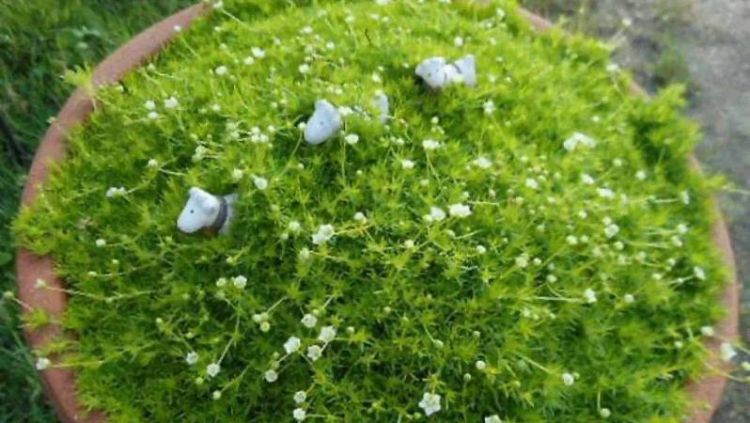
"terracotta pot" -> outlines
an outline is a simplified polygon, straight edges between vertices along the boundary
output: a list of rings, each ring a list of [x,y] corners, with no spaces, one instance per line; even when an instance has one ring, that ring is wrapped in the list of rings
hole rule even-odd
[[[95,70],[93,80],[95,86],[112,83],[119,80],[129,71],[139,66],[162,49],[176,34],[175,25],[186,28],[198,17],[208,12],[206,4],[198,4],[173,15],[145,30],[105,59]],[[74,125],[84,122],[93,110],[94,100],[80,88],[74,92],[44,136],[34,158],[22,196],[22,206],[29,206],[34,202],[41,184],[45,182],[54,163],[63,160],[66,148],[65,135]],[[40,290],[35,288],[35,280],[42,279],[55,288],[63,288],[64,284],[55,274],[53,258],[49,256],[39,257],[20,247],[17,253],[17,267],[19,298],[33,309],[43,309],[56,320],[63,315],[67,302],[66,294],[58,290]],[[53,404],[62,422],[103,423],[106,419],[101,411],[87,411],[77,402],[75,373],[68,369],[51,367],[40,372],[46,393]],[[735,276],[734,259],[727,228],[723,220],[719,217],[713,229],[714,240],[723,254],[731,279],[721,300],[728,310],[728,316],[716,328],[717,337],[706,344],[714,354],[710,365],[726,370],[726,365],[718,359],[719,338],[736,339],[738,332],[739,310],[739,287]],[[687,422],[694,423],[708,423],[719,405],[726,382],[725,378],[719,375],[707,375],[703,379],[690,383],[686,388],[695,405]],[[40,348],[63,332],[59,325],[52,324],[38,330],[26,330],[25,335],[31,348]],[[552,23],[537,15],[522,9],[521,14],[539,31],[547,31],[552,27]],[[635,85],[631,88],[635,95],[646,95],[641,88]],[[697,169],[697,161],[693,161]]]

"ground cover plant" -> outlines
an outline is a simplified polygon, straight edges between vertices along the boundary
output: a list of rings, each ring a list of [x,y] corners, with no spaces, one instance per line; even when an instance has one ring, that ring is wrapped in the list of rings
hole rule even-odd
[[[18,208],[18,200],[24,181],[24,175],[37,142],[48,126],[48,119],[56,113],[73,88],[61,76],[66,70],[93,65],[124,41],[150,24],[192,2],[187,0],[166,0],[155,2],[144,0],[26,0],[22,1],[0,0],[0,86],[2,90],[0,117],[7,125],[10,133],[0,132],[0,290],[13,292],[15,285],[13,264],[14,244],[10,235],[10,223]],[[21,336],[18,315],[19,305],[11,300],[0,300],[0,421],[21,422],[44,422],[55,421],[53,414],[45,404],[32,359]]]
[[[101,107],[70,140],[70,156],[55,174],[36,205],[23,213],[16,226],[19,242],[40,254],[53,254],[72,297],[63,325],[78,338],[63,339],[37,352],[39,366],[71,365],[79,372],[82,401],[107,411],[113,421],[221,421],[248,420],[405,421],[428,418],[445,421],[679,421],[685,411],[684,382],[704,369],[702,338],[721,314],[716,298],[725,280],[709,236],[712,217],[707,182],[689,170],[688,155],[699,136],[695,127],[680,116],[680,90],[670,88],[651,101],[630,95],[628,77],[609,61],[609,49],[587,38],[533,32],[507,1],[494,1],[487,7],[439,2],[320,2],[291,5],[248,0],[229,1],[184,34],[153,63],[97,94]],[[227,235],[182,234],[175,223],[193,185],[217,194],[237,193],[236,214]],[[416,65],[432,55],[455,60],[470,53],[477,59],[477,86],[455,84],[438,91],[427,89],[414,75]],[[345,123],[340,135],[314,147],[304,142],[303,127],[319,98],[336,105]],[[387,94],[391,116],[384,125],[372,99]],[[38,314],[32,324],[45,325],[46,317]]]

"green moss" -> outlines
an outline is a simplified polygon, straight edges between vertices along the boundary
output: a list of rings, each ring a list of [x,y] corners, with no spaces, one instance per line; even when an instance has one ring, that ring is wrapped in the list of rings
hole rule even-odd
[[[15,223],[20,243],[39,253],[52,253],[73,294],[64,324],[79,340],[69,345],[70,362],[80,373],[80,391],[86,405],[105,409],[113,421],[288,421],[298,406],[310,417],[327,421],[406,421],[420,418],[419,403],[425,393],[440,394],[442,408],[431,420],[476,422],[495,413],[507,422],[599,421],[601,408],[611,409],[610,422],[679,421],[685,410],[684,382],[701,371],[705,355],[699,330],[721,316],[715,301],[724,277],[709,237],[712,215],[706,181],[689,171],[687,157],[699,135],[680,115],[679,91],[669,91],[651,101],[631,96],[628,76],[607,71],[608,50],[591,39],[533,32],[506,1],[485,8],[437,3],[314,2],[314,6],[234,0],[186,32],[150,65],[128,76],[122,85],[99,91],[100,108],[72,138],[69,157],[45,187],[43,197]],[[237,217],[229,234],[217,237],[180,234],[174,225],[191,185],[219,194],[238,192]],[[414,81],[414,66],[435,54],[455,59],[469,52],[477,56],[480,80],[477,87],[452,86],[440,93],[428,92]],[[365,111],[348,116],[342,135],[319,146],[306,146],[299,129],[318,98]],[[374,120],[371,99],[381,89],[390,97],[393,117],[388,128]],[[423,217],[435,206],[447,212],[452,204],[469,205],[472,215],[427,223]],[[337,334],[314,363],[305,357],[323,326],[335,326]],[[578,131],[598,140],[596,146],[565,150],[564,141]],[[335,227],[334,238],[315,246],[310,237],[325,223]],[[300,352],[287,355],[282,345],[293,335],[302,339]],[[317,313],[317,326],[310,330],[299,321],[306,313]],[[244,64],[254,46],[265,48],[266,56]],[[253,127],[270,136],[268,143],[252,142]],[[251,176],[268,178],[268,190],[257,190]],[[107,189],[125,186],[125,196],[106,198]],[[425,151],[422,140],[439,140],[440,149]],[[148,119],[148,100],[154,100],[159,118]],[[180,107],[167,110],[162,100],[176,96]],[[242,290],[231,283],[240,274],[249,280]],[[207,376],[208,364],[222,364],[216,377]],[[263,380],[269,368],[279,373],[274,383]],[[359,134],[358,144],[346,144],[345,134]],[[300,406],[292,398],[299,390],[308,394]],[[197,364],[185,363],[189,352],[197,352]],[[293,220],[302,224],[299,233],[288,229]],[[298,70],[311,57],[309,74]],[[227,75],[215,75],[219,66],[227,66]],[[497,110],[484,113],[489,100]]]

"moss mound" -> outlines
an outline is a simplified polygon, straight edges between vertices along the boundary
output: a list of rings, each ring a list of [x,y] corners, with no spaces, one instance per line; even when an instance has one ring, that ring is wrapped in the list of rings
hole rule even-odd
[[[701,370],[705,354],[699,330],[721,315],[715,299],[724,279],[710,239],[711,215],[706,182],[689,170],[688,155],[699,135],[680,115],[681,93],[673,88],[648,101],[629,94],[630,79],[610,64],[608,49],[590,39],[533,31],[508,1],[493,1],[489,8],[435,1],[290,2],[230,1],[178,38],[160,57],[116,86],[99,91],[100,109],[71,137],[69,157],[45,187],[43,196],[15,224],[21,244],[40,254],[52,254],[73,295],[63,325],[77,337],[55,343],[38,355],[67,354],[64,362],[80,371],[80,393],[85,404],[106,410],[112,421],[273,422],[308,419],[341,422],[425,420],[506,422],[679,421],[685,411],[684,382]],[[236,216],[227,235],[183,234],[174,225],[193,185],[217,194],[237,193]],[[431,56],[458,59],[468,53],[477,56],[478,86],[455,84],[439,92],[429,91],[414,78],[415,65]],[[326,99],[344,111],[345,126],[338,137],[317,146],[306,145],[300,129],[318,99]],[[384,126],[371,99],[381,92],[389,96],[392,119]]]

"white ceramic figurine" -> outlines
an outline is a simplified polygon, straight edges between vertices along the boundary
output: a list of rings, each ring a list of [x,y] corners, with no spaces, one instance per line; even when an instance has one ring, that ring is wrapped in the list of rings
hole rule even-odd
[[[222,196],[216,196],[196,187],[192,187],[189,191],[189,198],[177,221],[177,225],[180,230],[185,233],[193,233],[201,229],[206,228],[214,232],[223,233],[227,231],[234,212],[233,206],[237,199],[237,195],[233,194]]]
[[[378,110],[380,114],[379,119],[381,123],[386,124],[390,118],[390,108],[389,99],[387,95],[383,92],[379,91],[373,99],[373,104]]]
[[[431,88],[437,90],[451,84],[463,82],[467,86],[476,86],[476,70],[475,57],[472,55],[468,55],[453,63],[448,63],[443,57],[437,57],[429,58],[421,62],[416,68],[415,73]]]
[[[316,145],[320,144],[333,137],[339,132],[343,124],[341,116],[338,110],[332,104],[325,100],[318,100],[315,104],[315,111],[306,124],[304,131],[304,135],[305,139],[309,144]]]

